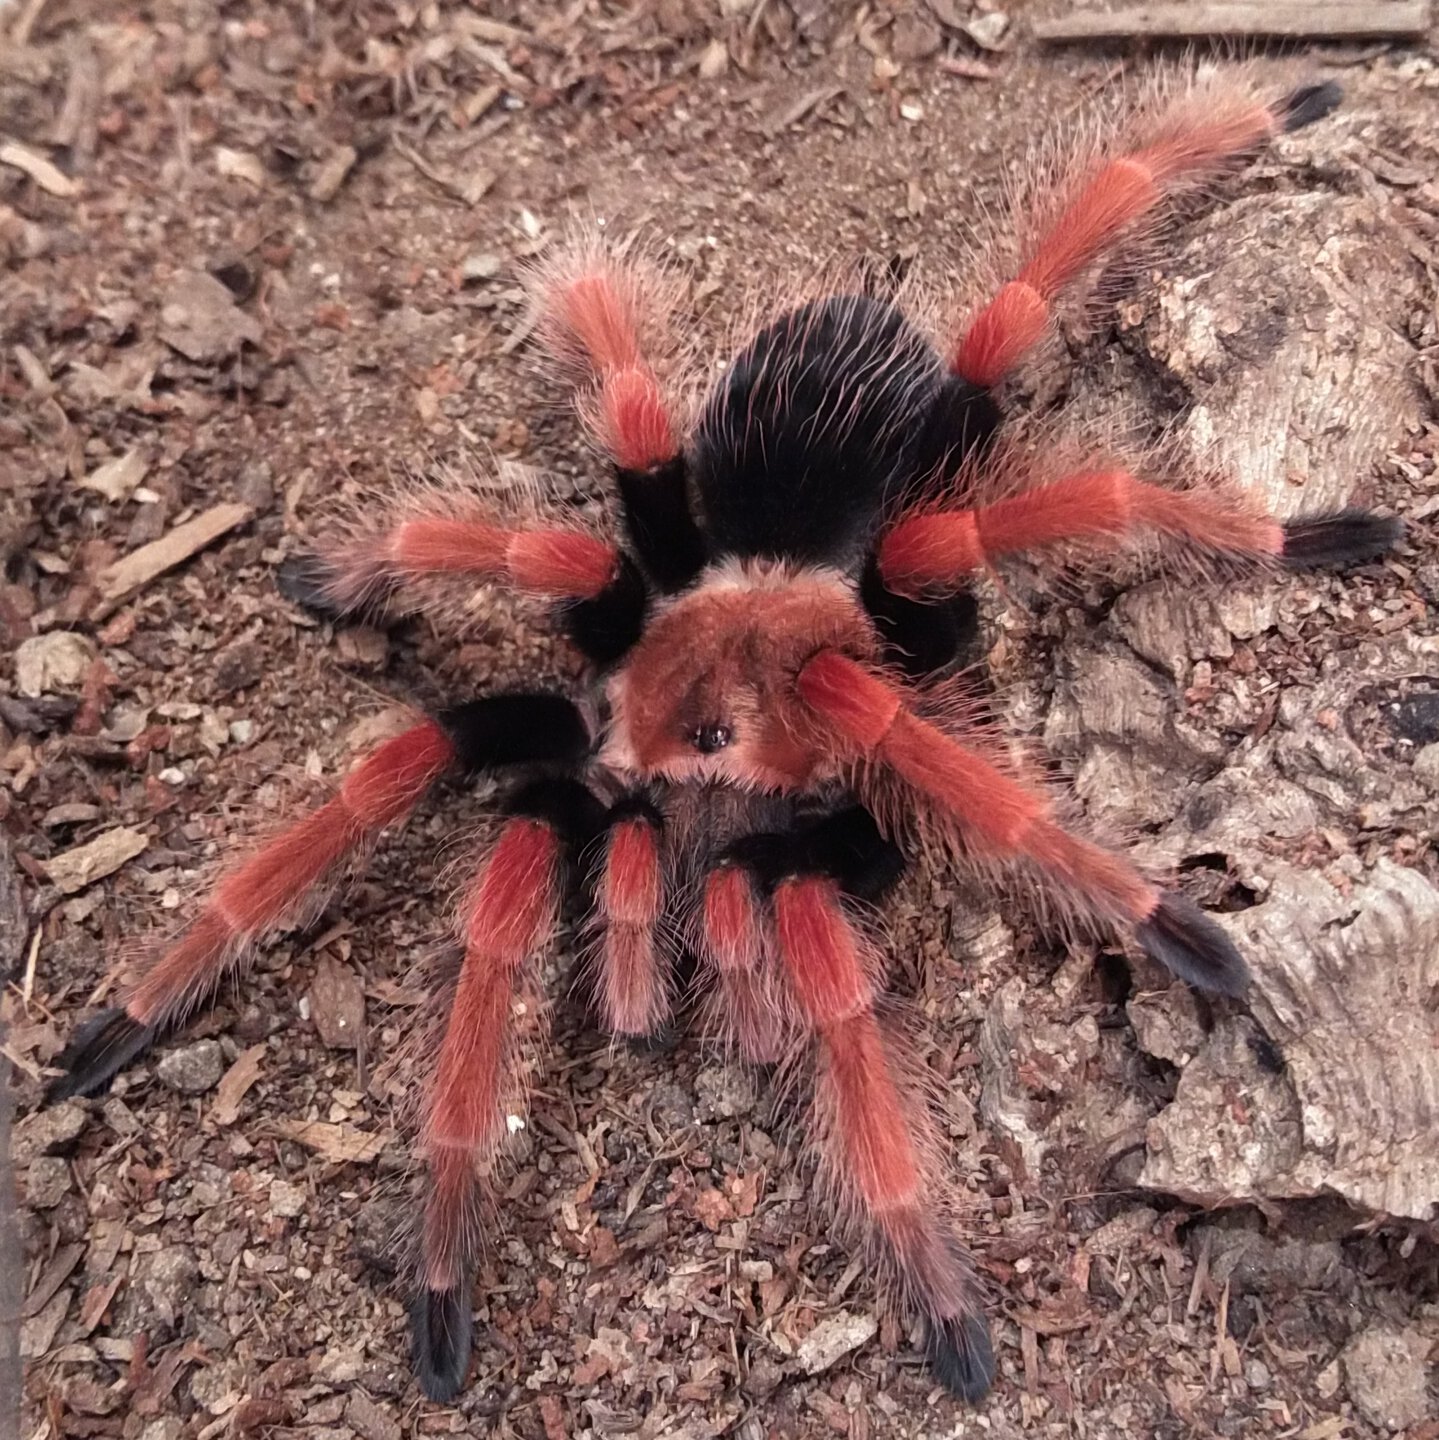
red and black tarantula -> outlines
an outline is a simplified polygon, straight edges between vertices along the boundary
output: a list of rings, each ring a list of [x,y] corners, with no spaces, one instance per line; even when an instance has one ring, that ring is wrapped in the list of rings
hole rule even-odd
[[[968,868],[1026,880],[1064,921],[1120,935],[1191,984],[1233,995],[1246,985],[1246,964],[1216,922],[1113,851],[1061,824],[1055,799],[954,702],[953,676],[978,634],[973,583],[1012,555],[1110,551],[1153,538],[1231,566],[1340,564],[1380,555],[1398,538],[1397,524],[1355,509],[1283,523],[1222,492],[1161,486],[1101,457],[1061,473],[1002,434],[1001,386],[1052,328],[1062,293],[1120,259],[1174,204],[1232,169],[1274,136],[1327,115],[1339,91],[1316,84],[1266,104],[1237,81],[1192,84],[1145,111],[1063,180],[1006,280],[935,344],[891,300],[860,292],[828,295],[790,309],[755,333],[685,424],[646,341],[649,295],[637,267],[592,253],[544,273],[538,296],[552,348],[586,366],[581,412],[612,464],[620,540],[572,524],[514,525],[461,496],[418,503],[309,556],[297,583],[334,616],[395,607],[408,588],[441,578],[498,585],[556,602],[558,623],[591,666],[586,696],[512,692],[467,700],[419,722],[359,761],[332,799],[220,877],[209,903],[112,1008],[84,1025],[67,1051],[52,1097],[95,1091],[206,998],[261,938],[298,921],[308,897],[383,829],[404,819],[447,770],[515,771],[501,826],[458,909],[462,959],[428,1080],[419,1145],[425,1184],[411,1327],[415,1373],[425,1394],[443,1401],[465,1384],[487,1181],[520,1089],[518,1049],[533,1016],[537,962],[560,928],[566,895],[581,897],[601,1020],[616,1036],[653,1037],[671,1017],[682,959],[708,984],[713,1027],[749,1061],[809,1060],[816,1159],[840,1213],[925,1327],[933,1375],[972,1402],[991,1387],[996,1364],[939,1135],[902,1034],[877,1014],[886,966],[859,913],[884,899],[918,846]]]

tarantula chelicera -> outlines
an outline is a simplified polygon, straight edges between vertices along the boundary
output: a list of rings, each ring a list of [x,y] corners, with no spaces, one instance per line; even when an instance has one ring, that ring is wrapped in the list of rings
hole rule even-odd
[[[1355,509],[1282,523],[1222,489],[1158,484],[1103,456],[1057,471],[1051,448],[1011,443],[1000,398],[1004,382],[1052,328],[1063,291],[1112,269],[1166,211],[1283,133],[1329,113],[1338,89],[1311,85],[1270,103],[1223,77],[1186,86],[1142,110],[1060,178],[1007,276],[936,344],[893,301],[856,290],[799,303],[754,333],[685,425],[649,343],[651,296],[639,267],[591,249],[540,274],[536,297],[552,350],[583,365],[581,413],[612,464],[619,538],[574,523],[514,523],[462,495],[429,495],[312,553],[297,580],[332,615],[390,609],[435,579],[498,585],[557,602],[557,622],[590,666],[588,694],[508,693],[469,699],[421,720],[359,761],[329,801],[222,875],[207,905],[112,1008],[84,1025],[65,1054],[52,1097],[96,1090],[207,997],[261,937],[298,922],[312,893],[451,769],[515,772],[500,826],[459,906],[460,960],[428,1075],[418,1143],[424,1182],[412,1316],[413,1364],[424,1393],[445,1400],[465,1384],[488,1177],[520,1100],[520,1051],[534,1024],[538,960],[557,935],[567,894],[579,896],[599,1018],[615,1036],[654,1037],[675,1009],[679,960],[692,961],[712,1028],[748,1061],[809,1062],[814,1150],[828,1193],[924,1330],[933,1375],[969,1402],[991,1387],[995,1359],[938,1130],[902,1034],[877,1013],[886,965],[859,912],[885,899],[916,847],[970,869],[1024,879],[1065,922],[1118,933],[1187,982],[1231,995],[1246,985],[1246,965],[1217,923],[1114,851],[1060,823],[1056,801],[961,702],[954,676],[977,633],[974,581],[1013,555],[1109,551],[1151,539],[1230,568],[1344,563],[1376,556],[1396,542],[1397,524]]]

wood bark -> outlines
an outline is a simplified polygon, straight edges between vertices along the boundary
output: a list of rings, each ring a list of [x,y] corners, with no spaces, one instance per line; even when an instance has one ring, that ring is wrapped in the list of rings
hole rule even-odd
[[[1178,2],[1113,10],[1079,9],[1053,19],[1037,21],[1033,27],[1037,37],[1050,43],[1152,37],[1186,38],[1248,36],[1339,39],[1424,38],[1430,23],[1430,0],[1286,0],[1250,0],[1246,3],[1198,3]]]

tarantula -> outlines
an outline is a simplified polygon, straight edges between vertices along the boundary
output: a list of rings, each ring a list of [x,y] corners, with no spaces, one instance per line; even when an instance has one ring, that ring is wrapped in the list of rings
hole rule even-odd
[[[752,335],[686,426],[647,341],[651,295],[639,266],[591,248],[541,274],[536,295],[552,350],[583,365],[581,414],[610,461],[622,539],[574,523],[512,524],[461,494],[427,497],[317,549],[291,581],[332,615],[392,610],[412,587],[441,579],[488,583],[557,602],[557,622],[590,666],[586,696],[512,692],[464,700],[383,743],[353,767],[333,798],[221,876],[207,904],[111,1009],[82,1026],[50,1097],[95,1091],[206,998],[262,937],[300,922],[308,897],[383,829],[404,819],[446,771],[517,772],[499,828],[457,910],[462,956],[427,1083],[419,1140],[424,1182],[411,1327],[414,1372],[428,1397],[452,1398],[465,1382],[487,1179],[520,1098],[519,1050],[534,1019],[538,964],[578,888],[599,1016],[614,1036],[654,1037],[675,1010],[678,960],[689,957],[708,986],[710,1026],[750,1062],[812,1058],[814,1146],[828,1192],[925,1329],[932,1374],[959,1397],[976,1402],[992,1385],[996,1365],[973,1268],[959,1236],[964,1210],[939,1158],[943,1148],[902,1035],[876,1014],[886,966],[859,912],[885,898],[918,846],[971,869],[1025,879],[1066,923],[1121,934],[1186,982],[1231,995],[1244,989],[1246,965],[1216,921],[1110,849],[1060,823],[1056,801],[955,697],[954,673],[977,635],[975,581],[1013,555],[1114,551],[1148,537],[1230,566],[1338,564],[1381,555],[1399,536],[1396,523],[1354,509],[1283,524],[1225,491],[1159,485],[1102,456],[1058,475],[1040,447],[1013,449],[1002,426],[1001,386],[1053,327],[1062,292],[1115,266],[1165,213],[1282,133],[1323,117],[1339,100],[1334,85],[1307,86],[1269,104],[1223,76],[1153,102],[1062,178],[1007,279],[936,344],[890,299],[862,292],[829,294],[792,307]]]

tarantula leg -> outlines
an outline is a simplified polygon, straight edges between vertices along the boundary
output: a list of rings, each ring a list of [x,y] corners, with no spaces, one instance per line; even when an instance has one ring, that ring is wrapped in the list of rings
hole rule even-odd
[[[784,999],[775,986],[767,933],[754,880],[744,864],[724,863],[712,870],[706,879],[698,917],[697,950],[716,986],[709,1011],[711,1028],[734,1044],[744,1059],[755,1064],[771,1064],[781,1057],[790,1027]]]
[[[951,371],[982,387],[993,387],[1010,374],[1053,324],[1053,303],[1066,287],[1129,240],[1174,194],[1216,175],[1276,135],[1318,119],[1338,102],[1337,86],[1310,86],[1272,105],[1263,104],[1241,88],[1221,84],[1181,95],[1151,118],[1128,153],[1111,153],[1068,185],[1056,215],[1025,253],[1020,269],[966,325],[948,356]]]
[[[1147,529],[1221,556],[1279,560],[1294,567],[1351,563],[1386,552],[1403,533],[1400,523],[1353,509],[1284,523],[1225,497],[1196,491],[1175,491],[1144,482],[1122,468],[1075,473],[989,505],[967,510],[925,510],[901,519],[886,533],[878,548],[878,568],[886,587],[910,597],[962,588],[984,569],[1007,556],[1077,541],[1113,550]]]
[[[443,726],[427,721],[382,744],[349,773],[336,796],[221,877],[206,907],[126,994],[124,1004],[97,1017],[80,1031],[60,1059],[67,1071],[47,1089],[47,1103],[100,1089],[163,1032],[209,995],[226,971],[242,963],[251,945],[267,932],[285,925],[301,902],[346,857],[387,826],[404,817],[455,758],[455,745]]]
[[[334,616],[373,615],[404,585],[426,577],[453,576],[502,583],[520,592],[562,599],[594,600],[616,581],[622,568],[622,556],[613,545],[586,531],[556,527],[528,529],[499,526],[476,508],[467,512],[415,513],[384,529],[352,535],[298,559],[286,573],[284,582],[298,602]]]
[[[1329,514],[1299,517],[1285,523],[1282,559],[1292,569],[1346,566],[1377,558],[1393,550],[1404,538],[1404,523],[1396,518],[1379,516],[1359,508],[1348,508]]]
[[[814,876],[832,879],[845,895],[870,904],[880,901],[892,890],[906,868],[903,850],[882,833],[874,817],[861,805],[851,805],[825,816],[806,826],[787,833],[758,833],[743,837],[726,850],[724,859],[744,863],[765,891],[771,891],[783,880],[799,876]]]
[[[614,462],[626,532],[646,572],[667,593],[683,588],[707,562],[707,547],[690,507],[686,464],[678,440],[679,428],[640,341],[648,320],[644,299],[649,278],[638,268],[607,254],[584,255],[544,277],[539,292],[542,327],[553,350],[580,362],[591,379],[590,393],[580,406],[582,416]]]
[[[470,1352],[470,1290],[478,1255],[484,1193],[480,1172],[507,1133],[506,1104],[513,1101],[517,1019],[514,998],[518,971],[546,945],[558,923],[561,840],[553,825],[527,816],[507,821],[462,909],[463,960],[426,1105],[421,1147],[428,1173],[422,1224],[422,1283],[411,1309],[413,1363],[418,1382],[430,1399],[446,1401],[461,1389]]]
[[[872,1008],[873,989],[863,945],[844,912],[834,881],[814,877],[784,880],[774,894],[778,947],[786,980],[805,1021],[818,1037],[816,1104],[823,1167],[844,1208],[868,1232],[895,1273],[907,1302],[927,1320],[929,1353],[936,1378],[964,1400],[976,1402],[989,1390],[995,1374],[994,1355],[979,1304],[973,1268],[953,1229],[951,1201],[937,1177],[921,1101],[900,1078],[895,1049],[882,1030]]]
[[[638,1038],[657,1037],[670,1017],[669,962],[660,929],[663,911],[664,880],[661,850],[663,823],[657,810],[640,800],[628,800],[612,808],[596,894],[596,913],[599,923],[596,995],[603,1023],[610,1033]]]
[[[1079,912],[1128,926],[1147,953],[1189,982],[1220,993],[1239,994],[1249,981],[1245,962],[1219,926],[1190,903],[1155,886],[1121,856],[1066,831],[1054,820],[1049,800],[904,706],[902,695],[862,665],[836,651],[820,651],[798,675],[800,695],[840,758],[859,763],[867,772],[886,771],[901,780],[909,792],[929,803],[936,824],[959,851],[980,857],[1028,864]]]

